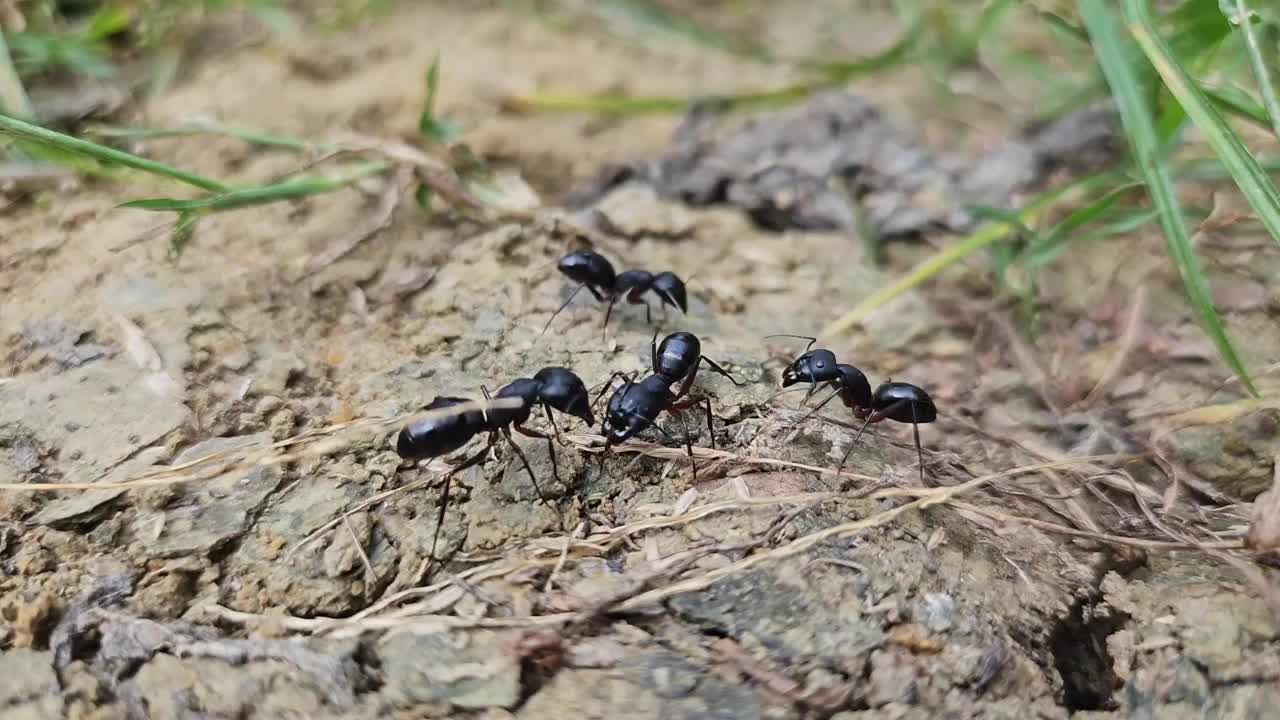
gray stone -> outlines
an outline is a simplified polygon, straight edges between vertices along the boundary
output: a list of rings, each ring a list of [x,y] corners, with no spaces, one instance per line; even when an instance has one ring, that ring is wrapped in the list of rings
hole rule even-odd
[[[955,608],[955,601],[950,595],[943,593],[926,593],[923,599],[923,615],[922,620],[926,627],[936,632],[944,632],[952,627]]]
[[[22,648],[12,648],[0,653],[0,708],[40,700],[59,691],[58,679],[54,671],[52,653]]]
[[[275,465],[234,472],[194,485],[183,486],[182,492],[164,513],[164,525],[158,539],[145,545],[147,552],[156,557],[175,557],[197,553],[206,554],[217,549],[243,533],[281,481],[279,470]],[[189,448],[175,459],[176,465],[213,453],[247,444],[264,445],[270,442],[270,435],[260,433],[252,436],[210,439]]]
[[[57,467],[68,479],[91,480],[178,427],[187,418],[188,410],[180,397],[162,397],[141,387],[146,373],[118,357],[48,376],[22,376],[0,385],[0,434],[10,437],[32,436],[42,447],[58,449]]]
[[[445,633],[422,635],[403,633],[388,638],[378,648],[386,680],[384,695],[393,706],[404,708],[446,702],[460,708],[513,708],[520,700],[520,665],[503,643],[503,638],[492,632],[477,632],[465,635]]]

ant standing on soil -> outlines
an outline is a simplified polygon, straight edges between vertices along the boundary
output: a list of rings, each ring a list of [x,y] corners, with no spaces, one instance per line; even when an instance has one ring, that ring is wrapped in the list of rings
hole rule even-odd
[[[542,368],[533,378],[518,378],[497,391],[497,399],[520,399],[521,406],[459,411],[450,415],[429,417],[407,425],[399,433],[396,449],[401,458],[414,460],[439,457],[458,450],[474,437],[485,432],[491,433],[486,446],[451,469],[445,476],[430,555],[433,560],[448,503],[452,475],[483,461],[502,435],[520,459],[532,482],[541,502],[560,515],[559,511],[542,492],[527,458],[512,436],[512,429],[528,437],[546,439],[549,448],[553,472],[558,482],[559,478],[553,435],[524,427],[536,405],[541,405],[556,436],[560,434],[551,409],[580,418],[589,426],[594,424],[588,393],[582,380],[570,370],[560,367]],[[424,410],[437,410],[471,402],[463,398],[441,395],[426,406]],[[488,391],[482,387],[485,399],[490,399]]]
[[[642,297],[650,290],[657,294],[663,306],[675,307],[683,314],[687,314],[687,292],[684,282],[676,275],[669,271],[653,274],[644,270],[628,270],[618,275],[608,260],[600,254],[587,250],[568,253],[559,260],[558,267],[560,272],[578,284],[566,300],[549,319],[543,329],[544,334],[554,319],[573,299],[580,290],[586,287],[597,300],[608,303],[603,325],[606,329],[613,307],[620,298],[632,304],[643,304],[646,309],[646,323],[651,323],[651,305]]]
[[[832,393],[795,424],[803,422],[837,396],[863,423],[836,470],[838,475],[868,424],[888,419],[903,423],[911,423],[917,452],[921,484],[924,484],[923,457],[918,424],[935,422],[937,415],[936,407],[927,392],[918,386],[902,382],[885,382],[873,392],[864,373],[855,367],[837,362],[834,353],[826,349],[811,349],[817,339],[808,336],[786,335],[772,335],[766,337],[793,337],[809,340],[806,350],[783,371],[782,384],[784,388],[803,382],[811,384],[802,405],[808,400],[822,383],[833,389]]]
[[[700,363],[705,362],[714,371],[729,379],[736,386],[743,385],[715,361],[701,354],[701,343],[693,333],[677,332],[668,336],[658,345],[656,330],[650,344],[652,373],[638,382],[634,382],[634,372],[630,377],[616,371],[605,385],[605,391],[619,375],[627,378],[625,384],[618,388],[609,399],[601,430],[607,442],[601,457],[601,466],[610,447],[616,443],[624,442],[649,427],[655,428],[669,440],[674,440],[655,420],[664,411],[678,413],[691,407],[697,400],[680,401],[691,391]],[[710,398],[704,394],[710,443],[715,447]],[[698,476],[687,425],[685,429],[685,445],[690,459],[695,481]],[[673,393],[672,386],[681,382],[680,391]],[[683,426],[684,418],[681,413],[680,418]]]

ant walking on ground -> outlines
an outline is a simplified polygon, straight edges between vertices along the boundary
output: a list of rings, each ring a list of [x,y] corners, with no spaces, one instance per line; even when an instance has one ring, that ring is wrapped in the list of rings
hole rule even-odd
[[[504,437],[527,471],[541,502],[557,513],[563,526],[563,516],[542,491],[525,454],[514,441],[512,430],[529,437],[547,440],[554,477],[560,481],[553,435],[525,427],[535,406],[542,405],[555,436],[559,434],[551,409],[582,419],[590,427],[594,421],[585,384],[576,374],[563,367],[542,368],[533,378],[519,378],[498,390],[496,399],[517,399],[521,402],[515,407],[469,409],[446,415],[434,415],[406,425],[399,433],[396,449],[402,458],[416,461],[443,456],[458,450],[479,434],[489,432],[489,439],[484,448],[461,461],[446,473],[429,558],[434,559],[439,536],[448,504],[452,477],[460,471],[483,462],[500,438]],[[441,395],[426,406],[424,410],[438,410],[473,402],[464,398]],[[482,387],[485,399],[490,400],[489,392]]]
[[[783,371],[781,385],[785,388],[798,383],[810,383],[809,388],[802,405],[824,384],[833,389],[832,393],[795,424],[805,421],[838,395],[842,403],[864,422],[843,457],[836,471],[837,477],[868,424],[888,420],[912,424],[915,444],[917,451],[921,484],[924,485],[923,456],[918,424],[935,422],[937,415],[936,407],[927,392],[918,386],[902,382],[885,382],[872,391],[865,374],[854,366],[838,363],[833,352],[824,348],[811,349],[818,339],[809,336],[787,335],[772,335],[766,337],[792,337],[809,340],[804,352]]]
[[[655,420],[664,411],[678,413],[684,428],[684,440],[696,483],[697,473],[689,432],[682,413],[698,401],[692,399],[684,400],[692,388],[700,365],[705,362],[713,371],[726,377],[736,386],[743,385],[715,361],[701,354],[701,342],[693,333],[683,332],[672,333],[658,345],[656,330],[651,342],[651,373],[638,382],[634,382],[634,374],[613,373],[600,395],[619,377],[626,377],[625,383],[616,389],[608,401],[601,429],[606,441],[605,448],[601,456],[601,468],[610,447],[614,444],[624,442],[649,427],[655,428],[669,440],[675,441]],[[705,394],[701,397],[705,404],[709,436],[713,449],[715,445],[710,398]],[[676,393],[671,390],[678,382],[682,385]]]
[[[687,314],[687,292],[684,281],[672,272],[667,271],[654,274],[644,270],[628,270],[618,274],[607,258],[593,251],[581,250],[564,255],[558,262],[559,271],[578,285],[547,322],[542,331],[546,332],[552,322],[584,287],[599,301],[608,303],[602,333],[606,328],[614,306],[620,298],[631,304],[643,304],[646,309],[646,323],[652,323],[651,307],[643,295],[652,290],[659,298],[662,306],[676,307],[683,314]]]

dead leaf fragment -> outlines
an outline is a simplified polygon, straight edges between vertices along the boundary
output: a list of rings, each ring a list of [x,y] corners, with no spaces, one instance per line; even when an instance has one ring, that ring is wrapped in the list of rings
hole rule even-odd
[[[905,648],[915,653],[935,654],[942,651],[943,643],[937,639],[932,637],[928,631],[922,626],[914,623],[905,623],[894,626],[890,629],[887,636],[890,642]]]

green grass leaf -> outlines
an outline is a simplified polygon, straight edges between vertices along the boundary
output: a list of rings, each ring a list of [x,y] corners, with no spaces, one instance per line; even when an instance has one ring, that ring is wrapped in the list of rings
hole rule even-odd
[[[225,192],[230,188],[214,180],[190,173],[177,168],[105,146],[51,130],[0,113],[0,135],[10,136],[20,145],[31,145],[36,149],[47,148],[73,157],[86,159],[109,166],[120,166],[167,178],[208,191]]]
[[[1280,245],[1280,193],[1237,134],[1217,111],[1196,82],[1180,64],[1167,45],[1154,31],[1146,0],[1126,0],[1125,9],[1133,36],[1170,91],[1174,95],[1217,154],[1256,213],[1275,241]]]
[[[1249,392],[1256,396],[1257,392],[1225,329],[1222,320],[1213,303],[1208,283],[1194,253],[1181,209],[1168,171],[1161,159],[1161,149],[1142,88],[1120,27],[1106,0],[1079,0],[1079,6],[1100,65],[1115,98],[1134,158],[1155,208],[1173,260],[1183,281],[1184,287],[1205,331],[1214,343],[1224,361],[1240,379]]]
[[[1255,76],[1271,127],[1276,137],[1280,140],[1280,100],[1277,100],[1276,91],[1271,79],[1268,64],[1264,58],[1262,44],[1254,30],[1255,19],[1260,19],[1250,8],[1246,0],[1221,0],[1222,11],[1230,23],[1238,28],[1244,40],[1251,67]],[[1272,52],[1277,51],[1273,45]]]
[[[224,211],[290,200],[337,191],[350,185],[359,179],[384,172],[392,166],[389,162],[376,161],[358,165],[348,171],[332,177],[302,177],[289,179],[274,184],[227,191],[203,198],[187,200],[162,198],[136,200],[117,205],[121,208],[187,213],[207,211],[212,212]]]
[[[659,36],[665,36],[689,42],[697,45],[768,63],[772,58],[768,49],[760,45],[733,37],[668,10],[652,0],[597,0],[587,5],[600,16],[624,20],[638,29]]]
[[[437,55],[428,69],[425,76],[425,93],[423,110],[419,119],[419,131],[422,136],[428,139],[441,144],[449,144],[460,135],[461,129],[457,124],[438,118],[434,109],[439,79],[439,56]]]

